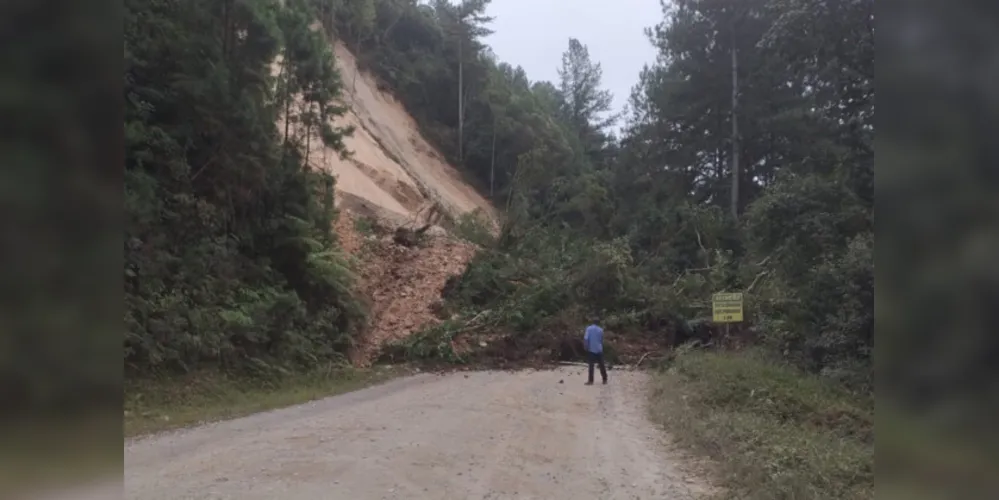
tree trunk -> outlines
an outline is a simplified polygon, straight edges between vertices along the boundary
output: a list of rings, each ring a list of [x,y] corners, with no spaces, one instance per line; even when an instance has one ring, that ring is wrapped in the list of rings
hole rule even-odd
[[[309,154],[310,156],[311,136],[311,126],[312,122],[311,113],[311,103],[309,106],[309,114],[305,116],[309,117],[306,122],[306,141],[305,162],[307,169],[310,165],[310,161]]]
[[[223,26],[222,49],[223,55],[227,57],[229,55],[230,45],[230,33],[233,31],[230,22],[231,2],[227,0],[228,1],[223,2]]]
[[[494,118],[492,141],[491,155],[490,172],[490,199],[492,199],[494,195],[495,165],[495,158],[496,136],[496,122]]]
[[[459,65],[458,96],[458,144],[459,163],[463,161],[463,132],[464,110],[463,81],[463,73],[462,34],[459,29],[458,38],[459,49],[458,52]]]
[[[384,44],[384,40],[388,38],[392,31],[401,19],[403,17],[403,13],[401,12],[396,18],[386,29],[381,36],[381,40]]]
[[[521,169],[519,167],[519,162],[514,164],[514,172],[509,184],[509,188],[508,195],[506,203],[506,214],[509,216],[514,197],[514,193],[518,185],[519,177]]]
[[[290,110],[291,93],[290,78],[288,71],[288,54],[286,49],[282,63],[282,68],[281,70],[284,82],[284,86],[285,112],[284,143],[287,144],[289,140]]]
[[[738,81],[737,70],[738,66],[737,51],[735,44],[734,27],[733,21],[732,34],[731,61],[732,65],[732,89],[731,104],[732,112],[731,116],[732,126],[731,141],[732,145],[731,168],[731,205],[730,209],[732,218],[737,221],[739,216],[739,199],[740,195],[739,191],[740,183],[739,146],[738,115],[737,111],[738,103]]]
[[[288,144],[290,140],[290,107],[291,97],[290,93],[286,96],[285,109],[285,129],[284,133],[285,137],[285,143]]]

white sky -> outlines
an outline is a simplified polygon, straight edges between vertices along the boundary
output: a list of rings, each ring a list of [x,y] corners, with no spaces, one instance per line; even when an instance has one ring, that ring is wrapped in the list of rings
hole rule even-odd
[[[561,55],[568,47],[568,38],[574,37],[587,46],[592,61],[600,63],[603,71],[603,87],[613,92],[615,109],[620,110],[626,104],[631,88],[637,81],[642,66],[655,60],[655,50],[644,34],[644,28],[653,26],[663,20],[659,0],[492,0],[486,14],[495,18],[489,26],[495,32],[484,40],[504,63],[523,67],[531,81],[547,80],[557,85],[557,70],[561,64]]]

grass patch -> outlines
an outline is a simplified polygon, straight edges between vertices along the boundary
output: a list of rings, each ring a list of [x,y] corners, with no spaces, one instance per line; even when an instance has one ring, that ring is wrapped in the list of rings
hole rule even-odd
[[[410,373],[407,368],[382,366],[369,369],[342,368],[334,371],[290,375],[277,379],[264,380],[234,377],[218,373],[200,373],[179,377],[170,377],[127,381],[124,400],[124,436],[129,437],[214,421],[235,418],[266,410],[294,405],[371,386]]]
[[[753,499],[874,499],[874,401],[848,393],[832,383],[769,358],[760,351],[750,350],[739,352],[684,351],[679,354],[653,378],[650,409],[654,419],[665,427],[679,444],[711,458],[718,466],[725,492],[720,495],[726,498]]]

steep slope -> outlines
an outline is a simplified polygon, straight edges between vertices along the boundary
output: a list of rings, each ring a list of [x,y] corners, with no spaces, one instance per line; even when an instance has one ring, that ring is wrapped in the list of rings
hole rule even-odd
[[[334,228],[345,251],[355,257],[358,279],[358,290],[368,303],[369,323],[349,355],[355,365],[367,365],[383,343],[404,337],[438,321],[432,311],[449,277],[461,274],[477,250],[474,245],[449,237],[441,226],[428,231],[417,246],[398,245],[391,236],[396,227],[417,224],[443,224],[442,218],[453,219],[468,212],[478,212],[494,224],[497,213],[421,135],[415,121],[392,95],[380,89],[374,76],[358,69],[356,60],[344,46],[337,44],[335,53],[344,84],[344,99],[349,111],[338,120],[337,126],[352,126],[355,132],[343,142],[351,153],[347,159],[326,147],[308,149],[309,166],[332,173],[336,178],[336,199],[340,214]],[[363,234],[357,230],[357,221],[363,218],[378,226],[379,235]],[[322,144],[317,136],[312,136],[310,144]],[[275,75],[281,66],[278,60],[274,66]]]
[[[452,217],[478,209],[491,220],[495,219],[495,211],[488,201],[465,182],[458,171],[444,160],[442,155],[421,135],[415,122],[398,100],[380,89],[374,76],[358,69],[356,58],[341,44],[336,44],[335,51],[345,88],[345,100],[350,109],[337,125],[352,125],[356,130],[345,142],[353,157],[342,159],[335,153],[324,148],[311,151],[309,161],[312,166],[331,172],[337,179],[338,200],[350,207],[362,204],[390,218],[394,216],[422,222],[435,204],[440,211]]]

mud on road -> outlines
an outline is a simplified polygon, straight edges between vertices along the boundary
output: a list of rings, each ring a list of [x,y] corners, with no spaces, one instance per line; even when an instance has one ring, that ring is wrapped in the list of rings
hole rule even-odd
[[[609,385],[584,386],[584,368],[574,367],[550,371],[478,372],[415,376],[349,394],[244,418],[125,442],[125,497],[135,499],[279,499],[283,500],[348,499],[679,499],[696,498],[709,489],[703,483],[684,471],[683,463],[666,449],[661,432],[645,419],[646,375],[632,371],[612,371]]]

